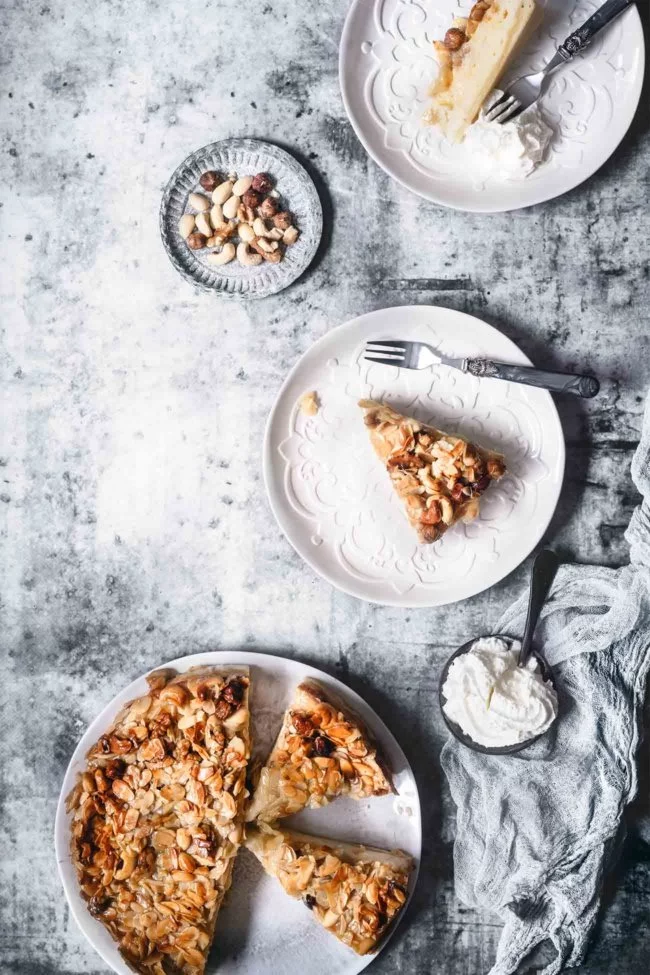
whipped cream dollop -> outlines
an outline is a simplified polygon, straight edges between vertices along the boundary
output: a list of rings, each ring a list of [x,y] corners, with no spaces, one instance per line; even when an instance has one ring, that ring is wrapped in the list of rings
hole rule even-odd
[[[496,636],[476,640],[467,652],[457,657],[451,665],[442,690],[445,714],[479,745],[497,747],[519,744],[546,731],[556,717],[558,708],[557,694],[551,682],[545,680],[536,659],[532,656],[524,667],[518,667],[519,641],[508,642]]]
[[[528,177],[542,160],[554,132],[544,120],[536,103],[515,118],[502,124],[488,121],[485,116],[504,92],[496,89],[489,95],[480,111],[478,119],[468,128],[463,145],[469,150],[476,165],[476,175],[484,179],[492,176],[510,179]]]

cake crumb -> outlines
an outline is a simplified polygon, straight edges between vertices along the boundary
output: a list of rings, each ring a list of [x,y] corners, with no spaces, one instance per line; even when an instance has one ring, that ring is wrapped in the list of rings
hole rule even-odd
[[[320,404],[316,391],[311,391],[303,394],[299,400],[299,407],[302,413],[308,416],[314,416],[319,412]]]

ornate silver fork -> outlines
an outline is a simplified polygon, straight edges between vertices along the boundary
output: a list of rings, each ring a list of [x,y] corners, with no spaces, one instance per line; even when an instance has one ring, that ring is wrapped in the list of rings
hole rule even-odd
[[[480,378],[494,378],[541,388],[557,393],[569,393],[588,398],[598,395],[600,385],[597,379],[591,376],[552,372],[480,358],[453,358],[446,356],[427,344],[415,342],[388,340],[367,342],[364,356],[366,360],[374,363],[410,369],[423,369],[437,362]]]
[[[598,32],[633,4],[636,0],[607,0],[585,23],[570,35],[558,49],[555,55],[542,71],[516,80],[484,116],[489,121],[495,121],[502,124],[531,106],[540,96],[545,79],[560,66],[568,62],[591,42]]]

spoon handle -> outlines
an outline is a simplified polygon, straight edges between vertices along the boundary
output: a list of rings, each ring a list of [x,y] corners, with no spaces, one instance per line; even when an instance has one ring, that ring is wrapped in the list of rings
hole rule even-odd
[[[545,601],[559,565],[558,557],[551,549],[545,548],[540,551],[535,558],[531,575],[528,611],[519,657],[519,666],[524,666],[530,657],[533,636],[538,620],[540,612]]]

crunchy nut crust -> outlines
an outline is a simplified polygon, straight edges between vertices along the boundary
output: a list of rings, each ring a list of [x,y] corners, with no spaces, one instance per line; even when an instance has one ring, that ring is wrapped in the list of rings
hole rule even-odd
[[[202,975],[213,936],[217,915],[230,881],[235,856],[241,843],[246,771],[250,750],[247,668],[226,669],[197,669],[179,676],[164,670],[149,676],[150,693],[126,705],[111,728],[88,752],[86,765],[66,803],[72,815],[72,856],[82,893],[90,912],[104,924],[119,945],[120,952],[136,971],[150,975],[166,975],[171,971],[185,975]]]
[[[256,790],[246,815],[248,821],[259,819],[270,822],[289,816],[306,807],[321,807],[341,795],[348,795],[356,799],[385,795],[394,791],[388,768],[377,746],[359,719],[314,680],[304,682],[297,688],[291,705],[285,714],[278,738],[261,772]]]
[[[270,875],[275,876],[289,895],[302,900],[317,920],[341,941],[362,955],[375,950],[379,942],[402,909],[407,899],[407,886],[413,863],[408,855],[400,851],[387,851],[331,841],[290,831],[276,830],[262,823],[259,828],[249,826],[245,843]]]
[[[406,417],[384,404],[369,400],[361,400],[359,404],[365,411],[364,421],[369,430],[370,438],[376,453],[385,464],[396,492],[403,500],[410,523],[415,528],[421,543],[433,543],[460,520],[469,521],[478,515],[480,498],[492,481],[500,479],[506,471],[503,455],[479,447],[462,438],[449,435],[414,419]]]

